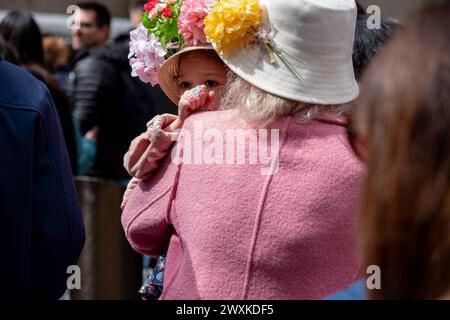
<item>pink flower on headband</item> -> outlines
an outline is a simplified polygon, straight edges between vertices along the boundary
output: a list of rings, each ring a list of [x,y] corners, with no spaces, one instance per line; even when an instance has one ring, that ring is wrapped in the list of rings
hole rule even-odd
[[[162,14],[164,17],[169,18],[173,16],[172,9],[171,11],[170,7],[167,7],[163,9]]]
[[[159,83],[158,82],[158,73],[159,69],[151,68],[146,67],[146,66],[143,62],[133,58],[131,59],[130,60],[130,64],[132,68],[132,73],[130,74],[134,77],[139,77],[139,79],[145,83],[149,83],[153,86],[154,86]]]
[[[159,0],[150,0],[149,2],[144,5],[144,10],[148,12],[152,11],[159,2]]]
[[[195,45],[204,44],[208,43],[204,31],[204,25],[203,20],[206,16],[208,11],[212,6],[215,0],[185,0],[182,6],[178,22],[178,27],[179,31],[182,35],[188,45]]]
[[[168,53],[162,48],[161,44],[155,36],[154,34],[147,35],[148,31],[143,25],[130,32],[130,51],[129,56],[132,69],[132,77],[138,77],[146,83],[149,83],[153,86],[158,83],[158,72],[165,60],[164,56]]]

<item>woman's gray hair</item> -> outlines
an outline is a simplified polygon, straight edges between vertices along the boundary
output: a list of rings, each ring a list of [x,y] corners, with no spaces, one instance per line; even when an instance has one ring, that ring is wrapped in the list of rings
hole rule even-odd
[[[250,123],[265,124],[286,116],[294,115],[300,122],[307,122],[314,119],[323,114],[333,114],[340,115],[346,106],[314,105],[290,100],[273,95],[262,90],[252,85],[238,76],[234,73],[230,71],[228,75],[228,83],[220,104],[222,109],[230,109],[239,108],[245,121]]]

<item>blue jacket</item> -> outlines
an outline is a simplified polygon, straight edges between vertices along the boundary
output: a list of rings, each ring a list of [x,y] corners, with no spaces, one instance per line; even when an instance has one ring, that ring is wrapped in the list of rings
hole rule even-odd
[[[0,59],[0,253],[1,257],[0,268],[0,299],[57,299],[64,293],[68,276],[67,267],[76,263],[84,243],[84,227],[77,198],[69,161],[58,117],[52,99],[46,86],[24,70]]]
[[[363,279],[356,282],[349,287],[341,291],[327,297],[323,300],[368,300],[367,289],[366,281],[367,280]]]

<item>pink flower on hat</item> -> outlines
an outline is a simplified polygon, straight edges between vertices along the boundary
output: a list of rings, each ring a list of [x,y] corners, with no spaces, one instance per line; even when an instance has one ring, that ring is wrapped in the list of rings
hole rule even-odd
[[[150,0],[149,2],[144,5],[144,10],[148,12],[152,11],[159,2],[159,0]]]
[[[138,59],[133,58],[131,59],[130,60],[130,64],[132,68],[132,73],[130,74],[134,77],[139,77],[140,80],[146,83],[150,83],[153,86],[157,84],[158,82],[158,73],[159,69],[151,68],[146,67],[145,64],[138,60]]]
[[[212,6],[215,0],[185,0],[181,9],[178,24],[179,31],[182,35],[188,45],[196,45],[208,43],[204,31],[204,25],[203,20],[206,16],[208,11]]]
[[[157,9],[156,8],[152,9],[150,12],[149,10],[149,16],[148,14],[149,19],[153,19],[157,18],[159,13]]]
[[[161,44],[153,34],[147,35],[148,30],[145,27],[141,26],[130,32],[130,51],[129,56],[132,69],[132,77],[138,77],[146,83],[151,83],[152,86],[158,84],[158,72],[165,60],[164,56],[168,53],[162,48]]]
[[[162,14],[164,17],[169,18],[173,16],[172,9],[171,11],[170,7],[167,7],[163,9]]]
[[[158,12],[162,12],[166,7],[167,9],[167,4],[165,3],[160,3],[156,5],[155,8]]]

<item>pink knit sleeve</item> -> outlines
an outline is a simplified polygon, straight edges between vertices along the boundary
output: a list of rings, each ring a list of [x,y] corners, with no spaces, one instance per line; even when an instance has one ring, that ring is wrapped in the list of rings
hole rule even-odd
[[[168,129],[170,128],[169,124],[177,121],[177,117],[169,114],[155,116],[147,125],[147,131],[133,140],[128,151],[124,157],[124,167],[132,177],[140,179],[145,179],[149,177],[153,170],[157,168],[159,159],[160,160],[165,156],[172,145],[177,139],[179,134],[178,130],[172,132]]]
[[[162,160],[161,165],[150,178],[142,181],[134,188],[124,209],[122,215],[122,224],[127,238],[133,249],[141,253],[152,256],[158,256],[167,245],[173,230],[169,217],[170,208],[172,200],[172,195],[178,166],[172,163],[170,154]]]
[[[121,209],[125,207],[131,194],[135,187],[139,184],[140,180],[148,178],[154,170],[158,167],[158,163],[167,153],[172,145],[177,139],[179,134],[177,130],[173,131],[171,124],[177,124],[178,121],[176,116],[167,114],[156,116],[147,123],[147,128],[146,132],[138,136],[132,141],[128,151],[124,157],[124,167],[133,178],[128,184],[122,200]]]
[[[124,193],[121,205],[121,210],[122,208],[123,210],[127,203],[129,198],[133,191],[140,182],[141,180],[137,178],[132,178],[128,184]]]

